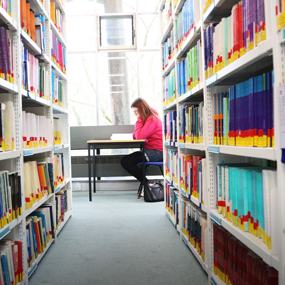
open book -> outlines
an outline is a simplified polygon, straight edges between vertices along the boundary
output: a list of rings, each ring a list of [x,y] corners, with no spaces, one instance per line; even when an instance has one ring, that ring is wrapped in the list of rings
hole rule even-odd
[[[112,140],[133,140],[133,134],[131,133],[119,133],[117,134],[112,134],[111,139]]]

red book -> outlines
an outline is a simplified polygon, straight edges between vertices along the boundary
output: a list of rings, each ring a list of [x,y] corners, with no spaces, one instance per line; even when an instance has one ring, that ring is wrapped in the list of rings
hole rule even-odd
[[[238,27],[239,31],[238,35],[239,33],[239,52],[240,50],[240,49],[244,47],[243,40],[243,14],[242,3],[241,3],[238,5],[239,9],[239,22]]]
[[[19,281],[22,281],[20,277],[23,272],[23,268],[22,253],[22,242],[20,241],[15,241],[15,245],[16,243],[18,247],[18,263],[19,267],[18,268],[18,273],[16,274],[19,274]]]

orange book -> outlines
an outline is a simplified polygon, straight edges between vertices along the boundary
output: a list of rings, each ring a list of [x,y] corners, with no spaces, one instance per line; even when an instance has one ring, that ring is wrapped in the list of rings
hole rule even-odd
[[[55,2],[50,2],[50,10],[51,20],[52,20],[54,24],[56,24],[55,15]]]
[[[41,188],[42,191],[46,191],[48,190],[47,183],[44,170],[44,166],[38,166],[38,171],[39,177]]]
[[[21,0],[21,25],[22,29],[26,30],[26,0]]]
[[[26,3],[26,11],[27,11],[26,15],[27,31],[28,34],[31,38],[31,33],[30,18],[30,11],[29,13],[30,9],[30,3]]]
[[[35,25],[35,18],[34,13],[31,9],[30,14],[30,18],[31,32],[31,36],[32,40],[36,42],[36,38]]]

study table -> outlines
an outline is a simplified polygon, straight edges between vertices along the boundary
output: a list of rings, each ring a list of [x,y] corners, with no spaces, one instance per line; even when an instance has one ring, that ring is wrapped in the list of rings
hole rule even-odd
[[[143,155],[143,163],[142,167],[143,177],[145,174],[145,140],[89,140],[88,142],[87,140],[88,150],[88,166],[89,188],[89,201],[92,201],[91,172],[92,174],[91,168],[91,164],[93,168],[93,190],[95,194],[96,192],[96,172],[95,153],[95,149],[97,155],[100,155],[100,150],[103,149],[113,149],[134,148],[138,148],[142,151]],[[91,149],[93,149],[92,164],[91,161]]]

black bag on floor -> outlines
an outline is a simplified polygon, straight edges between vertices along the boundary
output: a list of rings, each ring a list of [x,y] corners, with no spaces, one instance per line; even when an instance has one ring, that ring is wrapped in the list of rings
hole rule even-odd
[[[148,181],[144,186],[144,201],[147,202],[157,202],[164,201],[164,187],[161,182],[157,181]]]

